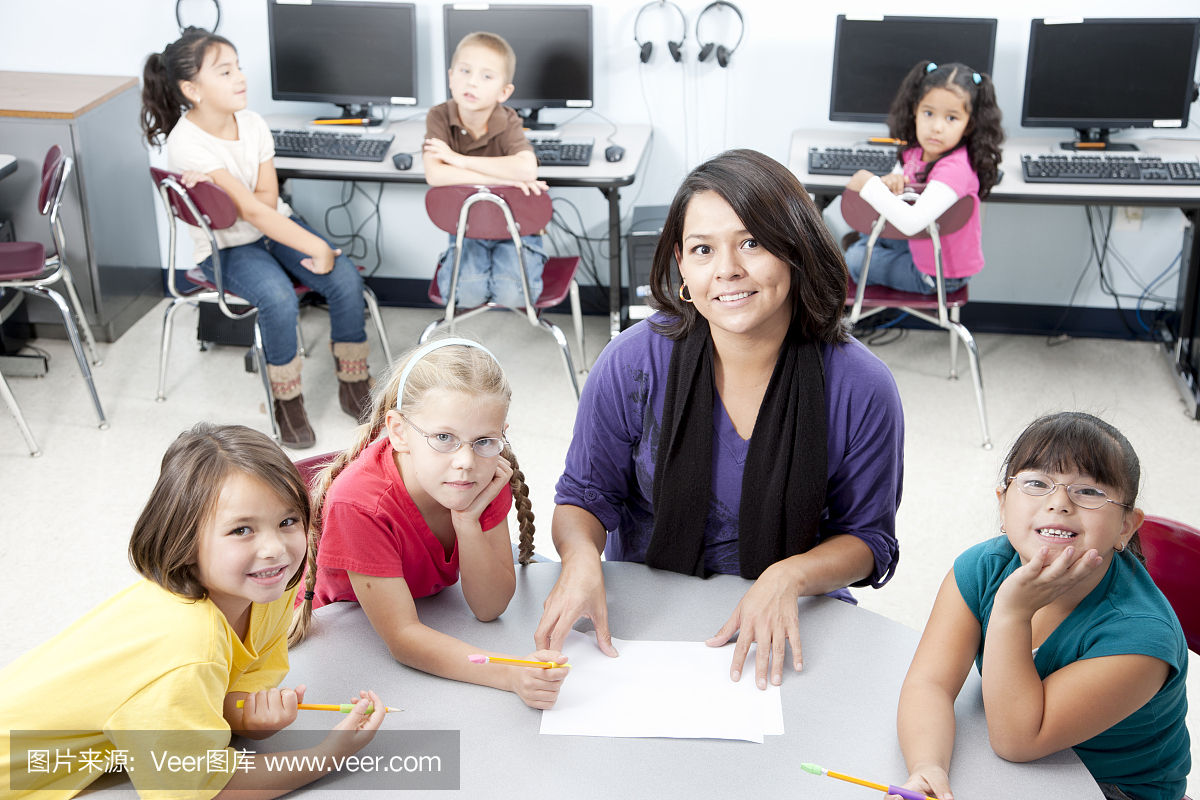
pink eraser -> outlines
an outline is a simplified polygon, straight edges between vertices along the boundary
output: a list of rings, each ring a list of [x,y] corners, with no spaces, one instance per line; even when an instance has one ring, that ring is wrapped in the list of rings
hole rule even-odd
[[[468,660],[472,662],[478,664],[485,664],[489,662],[489,657],[484,655],[477,654],[473,654],[468,656]]]

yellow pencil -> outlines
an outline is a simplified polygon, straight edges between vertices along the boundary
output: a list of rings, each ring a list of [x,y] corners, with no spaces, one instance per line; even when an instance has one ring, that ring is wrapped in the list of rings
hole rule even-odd
[[[350,713],[354,708],[356,704],[351,703],[335,704],[308,704],[302,703],[297,706],[298,710],[333,711],[337,711],[343,713]],[[385,713],[389,713],[395,711],[401,711],[401,709],[388,707],[385,706]],[[373,705],[368,705],[365,713],[373,713],[374,709]],[[244,708],[244,700],[238,700],[236,706],[239,708]]]
[[[569,663],[565,665],[556,663],[552,661],[536,661],[489,656],[478,654],[468,655],[468,660],[473,663],[480,664],[494,663],[498,664],[520,666],[547,669],[553,669],[563,667],[573,669]]]

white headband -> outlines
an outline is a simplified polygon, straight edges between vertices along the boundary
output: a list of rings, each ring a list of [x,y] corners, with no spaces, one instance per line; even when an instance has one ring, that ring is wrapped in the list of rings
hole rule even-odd
[[[427,344],[418,349],[409,360],[401,374],[397,395],[396,410],[401,408],[406,382],[413,368],[423,357],[440,348],[453,345],[459,345],[476,348],[484,352],[498,363],[498,359],[488,350],[477,342],[462,338],[442,338]]]

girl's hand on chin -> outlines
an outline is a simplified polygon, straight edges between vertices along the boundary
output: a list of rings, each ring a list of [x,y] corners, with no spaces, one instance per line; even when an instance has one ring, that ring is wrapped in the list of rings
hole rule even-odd
[[[1074,546],[1067,546],[1053,560],[1049,559],[1049,547],[1043,545],[1030,561],[1012,573],[1003,583],[996,594],[995,606],[1030,617],[1039,609],[1048,605],[1093,574],[1103,561],[1096,549],[1089,549],[1080,556]]]
[[[509,483],[514,473],[510,463],[502,456],[497,459],[496,470],[491,480],[482,490],[468,507],[460,511],[451,511],[456,530],[460,523],[477,524],[480,517],[489,504],[499,495],[505,485]]]

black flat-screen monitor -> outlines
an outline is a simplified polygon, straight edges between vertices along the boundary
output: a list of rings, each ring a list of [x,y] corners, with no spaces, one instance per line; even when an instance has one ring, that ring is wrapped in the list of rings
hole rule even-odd
[[[490,32],[502,36],[513,49],[517,57],[513,95],[505,102],[536,124],[536,112],[543,108],[591,108],[593,104],[593,46],[591,5],[445,4],[444,9],[445,56],[448,70],[456,46],[463,37],[472,32]]]
[[[1198,44],[1200,40],[1200,19],[1085,19],[1061,20],[1033,19],[1031,24],[1021,125],[1033,127],[1066,127],[1081,130],[1081,138],[1091,138],[1099,142],[1108,129],[1136,127],[1186,128],[1193,99]]]
[[[993,67],[997,20],[988,18],[963,18],[884,16],[871,18],[855,18],[840,14],[837,18],[829,119],[834,121],[885,122],[902,80],[917,62],[928,60],[941,64],[958,62],[990,75]]]
[[[415,5],[411,3],[367,2],[352,0],[313,0],[304,4],[275,0],[268,0],[269,41],[273,100],[329,102],[340,106],[386,104],[413,105],[417,103],[417,62]]]

